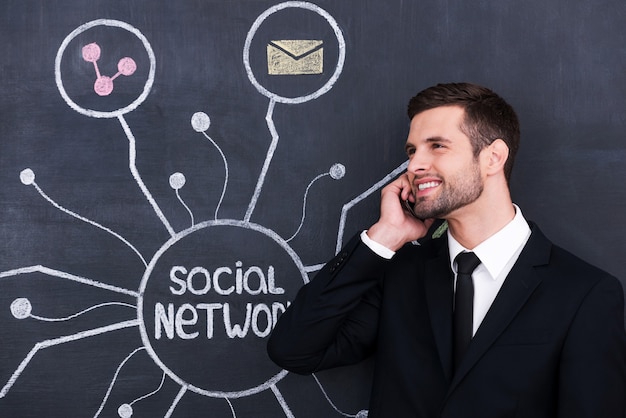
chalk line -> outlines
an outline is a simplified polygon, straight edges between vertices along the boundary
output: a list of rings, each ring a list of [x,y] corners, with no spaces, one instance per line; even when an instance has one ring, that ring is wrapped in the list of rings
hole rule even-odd
[[[329,173],[325,173],[319,175],[312,180],[307,187],[304,194],[302,212],[301,221],[296,231],[290,238],[286,239],[286,243],[294,239],[300,231],[304,223],[306,215],[306,207],[308,194],[311,187],[316,181],[326,176],[330,175]]]
[[[42,197],[56,208],[65,213],[80,220],[107,232],[117,238],[134,251],[142,261],[147,268],[147,263],[145,259],[136,247],[135,247],[123,237],[119,234],[104,226],[96,222],[86,218],[58,204],[45,193],[39,186],[34,179],[35,173],[30,169],[26,169],[21,172],[20,177],[24,185],[32,185]]]
[[[349,210],[357,204],[385,185],[394,178],[406,170],[409,161],[406,161],[368,189],[343,206],[341,214],[336,247],[336,254],[339,253],[343,245],[343,237],[347,215]]]
[[[136,311],[136,306],[127,303],[117,302],[106,302],[108,303],[103,303],[92,306],[74,314],[65,317],[57,318],[50,318],[32,314],[28,316],[37,320],[47,322],[62,322],[67,321],[73,319],[93,310],[107,306],[122,306],[131,308]]]
[[[136,167],[136,142],[134,136],[127,123],[123,115],[119,115],[118,118],[129,141],[129,167],[133,177],[139,186],[148,201],[152,206],[155,212],[172,237],[175,236],[176,233],[168,221],[165,216],[145,185]]]
[[[249,222],[259,197],[271,162],[278,143],[279,137],[272,118],[274,109],[276,102],[272,100],[270,100],[267,113],[265,118],[272,137],[271,143],[267,153],[266,158],[253,195],[245,216],[244,221]]]
[[[29,353],[20,364],[3,388],[0,391],[0,398],[3,398],[11,388],[37,352],[46,348],[86,338],[121,329],[138,326],[140,322],[136,319],[110,325],[89,330],[70,335],[59,337],[54,339],[46,340],[36,343]]]
[[[0,279],[29,273],[38,272],[43,273],[48,275],[65,279],[96,287],[136,297],[140,296],[138,292],[107,284],[68,273],[53,269],[40,265],[35,265],[6,271],[4,272],[0,272]]]
[[[185,385],[181,385],[181,388],[178,393],[167,412],[164,418],[171,418],[172,414],[174,411],[177,405],[187,391],[189,386]]]
[[[227,188],[228,181],[229,175],[229,169],[227,160],[222,150],[214,140],[204,132],[202,132],[205,137],[211,142],[218,151],[223,161],[225,170],[225,178],[220,199],[215,211],[214,218],[216,221],[218,218],[218,213],[224,198]]]
[[[294,418],[294,416],[292,412],[286,402],[282,394],[279,390],[275,384],[274,384],[270,386],[270,387],[275,396],[284,412],[286,417],[289,418]]]
[[[137,352],[141,350],[145,350],[145,347],[139,347],[130,353],[120,364],[117,368],[115,373],[104,397],[99,408],[94,416],[94,418],[98,417],[102,411],[108,399],[116,381],[120,371],[129,359],[134,356]]]

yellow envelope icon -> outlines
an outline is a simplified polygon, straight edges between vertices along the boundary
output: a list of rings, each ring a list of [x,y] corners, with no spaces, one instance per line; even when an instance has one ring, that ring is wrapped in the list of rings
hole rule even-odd
[[[273,40],[268,43],[267,48],[268,74],[273,75],[292,75],[319,74],[323,74],[323,41],[319,40]]]

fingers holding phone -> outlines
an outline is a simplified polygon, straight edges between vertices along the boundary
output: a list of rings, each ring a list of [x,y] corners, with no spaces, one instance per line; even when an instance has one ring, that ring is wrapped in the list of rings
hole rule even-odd
[[[379,219],[368,231],[368,236],[375,241],[395,251],[408,242],[414,241],[425,236],[429,228],[432,224],[432,220],[421,220],[415,213],[413,207],[415,199],[412,194],[412,189],[407,175],[404,174],[386,186],[381,193],[381,210]]]
[[[423,221],[419,216],[415,213],[413,205],[414,205],[411,201],[407,199],[408,200],[401,200],[403,207],[408,214],[417,219]]]

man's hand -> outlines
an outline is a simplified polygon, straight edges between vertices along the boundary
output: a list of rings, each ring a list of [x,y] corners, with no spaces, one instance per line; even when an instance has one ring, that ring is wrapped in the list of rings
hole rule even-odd
[[[381,211],[379,220],[367,231],[367,236],[374,241],[394,251],[396,251],[406,243],[421,238],[426,234],[435,219],[428,219],[423,221],[417,218],[403,206],[403,201],[407,201],[412,205],[416,202],[413,195],[410,182],[406,173],[405,173],[381,190]]]

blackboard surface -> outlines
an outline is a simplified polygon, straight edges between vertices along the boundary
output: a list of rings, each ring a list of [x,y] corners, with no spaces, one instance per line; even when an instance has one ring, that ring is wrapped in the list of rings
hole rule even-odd
[[[626,3],[617,0],[495,1],[332,1],[304,2],[238,1],[4,1],[0,7],[0,290],[0,417],[319,417],[366,416],[371,364],[362,364],[300,377],[281,371],[268,360],[263,347],[276,319],[297,292],[346,239],[375,220],[379,187],[403,169],[407,100],[418,91],[437,82],[470,81],[491,87],[517,108],[522,124],[522,145],[512,180],[513,197],[528,218],[537,222],[551,239],[625,281],[626,179]]]

